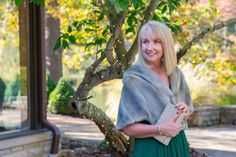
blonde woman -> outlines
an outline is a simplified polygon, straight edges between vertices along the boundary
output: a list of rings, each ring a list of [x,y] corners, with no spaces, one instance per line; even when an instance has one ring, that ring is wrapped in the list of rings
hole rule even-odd
[[[181,125],[175,123],[175,119],[178,117],[178,113],[167,121],[158,125],[156,124],[160,116],[166,105],[170,104],[175,106],[175,107],[185,113],[186,118],[193,112],[193,108],[190,95],[189,90],[183,75],[179,68],[177,66],[177,60],[172,37],[171,32],[167,26],[163,23],[155,21],[150,21],[143,25],[139,33],[139,56],[138,61],[125,72],[123,76],[123,85],[118,114],[117,129],[120,130],[130,137],[134,138],[134,144],[129,156],[140,157],[190,157],[187,140],[184,131],[187,127],[187,123],[185,119]],[[164,135],[172,138],[170,142],[167,146],[161,143],[152,137],[160,135]]]

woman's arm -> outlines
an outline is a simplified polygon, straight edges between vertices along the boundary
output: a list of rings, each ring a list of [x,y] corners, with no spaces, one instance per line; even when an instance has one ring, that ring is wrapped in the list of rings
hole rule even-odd
[[[141,138],[152,137],[160,135],[164,135],[167,136],[172,137],[176,136],[179,132],[181,128],[181,125],[177,124],[173,121],[179,116],[177,115],[168,121],[159,125],[153,125],[138,123],[136,123],[129,125],[122,129],[122,130],[126,135],[131,136],[137,138]]]
[[[135,123],[127,126],[123,129],[122,130],[126,135],[131,136],[136,138],[140,138],[151,137],[159,135],[158,128],[158,126],[156,125],[152,125],[139,123]]]

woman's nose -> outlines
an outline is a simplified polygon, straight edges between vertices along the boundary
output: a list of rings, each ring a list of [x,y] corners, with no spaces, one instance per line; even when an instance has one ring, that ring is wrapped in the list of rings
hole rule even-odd
[[[147,47],[148,50],[152,50],[153,48],[153,47],[152,43],[149,43]]]

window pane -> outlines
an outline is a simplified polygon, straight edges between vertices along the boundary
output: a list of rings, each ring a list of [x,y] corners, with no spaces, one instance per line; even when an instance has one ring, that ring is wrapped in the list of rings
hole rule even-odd
[[[0,1],[0,63],[0,135],[7,133],[15,132],[27,129],[28,127],[28,117],[27,88],[27,48],[20,48],[19,28],[18,9],[11,1]],[[26,44],[21,46],[27,46]]]

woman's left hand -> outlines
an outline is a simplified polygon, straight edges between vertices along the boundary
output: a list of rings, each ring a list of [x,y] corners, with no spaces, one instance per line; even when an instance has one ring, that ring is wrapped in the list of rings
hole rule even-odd
[[[189,113],[189,108],[188,107],[185,103],[181,102],[182,103],[178,103],[174,106],[176,107],[178,111],[183,112],[185,115],[186,120],[188,117],[189,119],[190,111]]]

